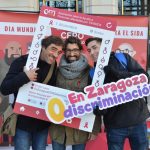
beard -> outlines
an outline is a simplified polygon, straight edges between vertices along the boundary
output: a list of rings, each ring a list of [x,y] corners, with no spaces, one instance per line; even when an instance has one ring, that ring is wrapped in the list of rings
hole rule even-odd
[[[66,57],[67,62],[70,63],[74,62],[79,60],[79,57],[75,56],[73,56],[73,60],[71,56],[67,56],[69,57]]]
[[[8,59],[8,49],[6,49],[6,53],[5,54],[4,59],[6,63],[6,64],[10,66],[15,59],[21,56],[18,54],[18,57],[16,57],[16,54],[12,54]]]

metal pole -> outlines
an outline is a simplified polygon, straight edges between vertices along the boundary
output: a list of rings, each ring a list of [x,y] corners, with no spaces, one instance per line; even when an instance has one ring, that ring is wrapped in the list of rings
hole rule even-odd
[[[124,0],[122,0],[122,15],[124,15]]]
[[[46,0],[43,0],[43,4],[45,7],[46,3]]]
[[[145,1],[143,0],[141,2],[141,15],[145,15]]]
[[[78,12],[78,0],[76,0],[76,12]]]

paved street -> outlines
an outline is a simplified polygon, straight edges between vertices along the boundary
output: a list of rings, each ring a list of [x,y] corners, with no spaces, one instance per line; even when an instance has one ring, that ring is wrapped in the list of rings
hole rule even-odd
[[[0,150],[14,150],[14,147],[10,146],[6,147],[7,146],[3,147],[0,146]],[[51,144],[47,146],[47,150],[52,150],[52,148]],[[66,150],[71,150],[71,147],[69,145]],[[31,148],[31,150],[32,150],[32,149]]]

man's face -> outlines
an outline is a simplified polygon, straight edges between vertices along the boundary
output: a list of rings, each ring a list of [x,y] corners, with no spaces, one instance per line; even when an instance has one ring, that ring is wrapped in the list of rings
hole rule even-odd
[[[135,57],[133,56],[137,53],[136,52],[131,44],[127,43],[122,43],[118,48],[116,51],[116,52],[127,53],[132,57]]]
[[[21,46],[18,42],[14,41],[11,42],[10,42],[6,45],[5,52],[5,61],[8,65],[12,65],[11,64],[14,60],[22,55],[22,50]]]
[[[56,60],[59,55],[60,53],[61,55],[62,50],[62,46],[58,46],[54,44],[49,45],[47,48],[42,47],[42,49],[40,57],[42,60],[49,64],[51,64]]]
[[[97,62],[98,57],[101,44],[102,43],[100,43],[95,40],[94,40],[90,42],[89,42],[87,46],[87,50],[89,53],[91,57],[94,62]]]
[[[66,48],[65,52],[65,56],[67,60],[69,63],[79,60],[81,54],[81,50],[79,49],[78,45],[74,43],[74,44],[69,43]]]

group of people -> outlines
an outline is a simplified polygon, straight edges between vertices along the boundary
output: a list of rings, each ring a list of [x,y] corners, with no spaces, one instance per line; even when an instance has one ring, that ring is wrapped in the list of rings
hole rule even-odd
[[[93,112],[96,116],[96,117],[92,133],[90,133],[69,127],[58,125],[48,122],[25,116],[19,115],[17,120],[16,133],[14,139],[15,150],[29,150],[31,144],[33,150],[46,150],[46,146],[48,131],[51,137],[53,150],[65,150],[67,145],[72,145],[72,150],[84,150],[88,140],[95,140],[97,136],[101,131],[102,115],[104,122],[107,138],[108,150],[123,150],[123,146],[126,138],[128,138],[132,150],[147,150],[148,146],[147,133],[146,120],[149,116],[149,112],[144,98],[140,98],[140,99],[100,111],[98,106],[93,108]],[[28,55],[24,55],[16,59],[11,65],[8,72],[1,85],[0,90],[2,94],[6,95],[14,93],[16,99],[19,88],[30,81],[35,81],[40,83],[44,82],[51,67],[54,65],[52,76],[46,84],[55,86],[66,89],[72,90],[78,92],[83,92],[85,87],[91,84],[93,76],[91,75],[96,65],[102,40],[96,37],[87,39],[85,43],[88,51],[94,63],[93,68],[89,66],[88,61],[82,51],[83,50],[81,42],[78,38],[72,36],[64,41],[60,38],[56,36],[48,36],[41,41],[41,52],[37,67],[30,70],[26,70],[25,67]],[[116,59],[114,51],[110,56],[108,65],[104,67],[105,77],[104,83],[116,82],[120,79],[122,79],[143,73],[148,76],[144,70],[132,57],[127,54],[124,54],[127,61],[127,68],[124,68],[120,62]],[[63,51],[58,68],[56,60],[63,49]],[[96,149],[101,149],[101,146]],[[14,107],[15,102],[13,104]]]

